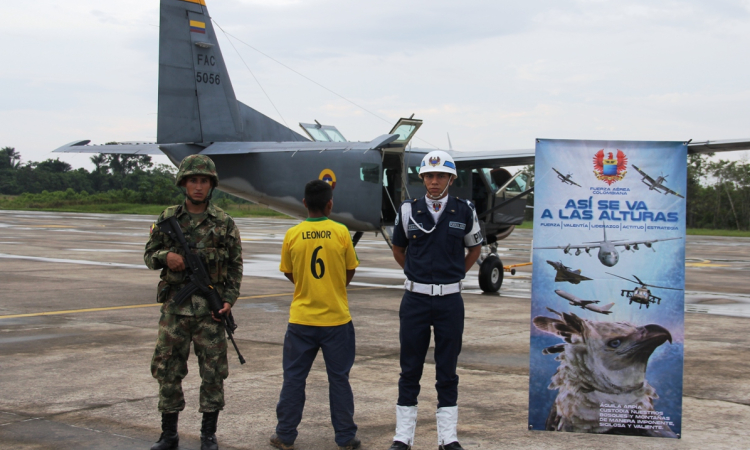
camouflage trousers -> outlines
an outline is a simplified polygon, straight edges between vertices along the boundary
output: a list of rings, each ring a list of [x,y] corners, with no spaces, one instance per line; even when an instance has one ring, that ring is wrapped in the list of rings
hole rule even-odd
[[[167,413],[183,411],[185,404],[181,382],[188,372],[187,362],[192,340],[195,353],[198,359],[200,376],[202,380],[200,391],[200,412],[213,412],[223,409],[224,403],[223,380],[228,377],[227,344],[225,332],[221,324],[212,320],[211,315],[198,317],[168,314],[162,313],[159,324],[159,332],[151,365],[152,376],[159,381],[159,397],[158,408],[160,412]]]

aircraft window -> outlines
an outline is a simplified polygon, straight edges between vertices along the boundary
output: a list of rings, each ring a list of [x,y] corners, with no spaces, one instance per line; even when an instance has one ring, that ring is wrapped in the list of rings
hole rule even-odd
[[[328,136],[329,137],[331,142],[346,142],[346,140],[343,136],[338,130],[332,129],[325,129],[324,131]]]
[[[524,172],[517,177],[507,186],[506,191],[511,192],[522,192],[527,189],[528,181],[528,177]]]
[[[458,187],[456,188],[468,187],[470,183],[470,171],[463,169],[459,169],[457,172],[457,177],[454,182],[453,186]]]
[[[492,192],[496,192],[497,191],[499,187],[496,185],[492,179],[491,174],[492,168],[483,168],[481,169],[485,176],[485,178],[488,182],[491,188]]]
[[[411,166],[413,167],[408,167],[407,171],[408,175],[407,174],[409,184],[412,185],[421,185],[423,184],[422,180],[419,176],[419,167],[417,166]]]
[[[318,128],[316,127],[307,127],[306,129],[316,142],[330,142],[331,140],[326,133],[325,133]]]
[[[400,135],[396,142],[402,142],[408,140],[411,135],[414,131],[416,127],[415,125],[407,124],[402,124],[392,133]]]
[[[360,168],[360,177],[362,181],[369,182],[377,184],[379,181],[379,165],[372,163],[363,163]]]

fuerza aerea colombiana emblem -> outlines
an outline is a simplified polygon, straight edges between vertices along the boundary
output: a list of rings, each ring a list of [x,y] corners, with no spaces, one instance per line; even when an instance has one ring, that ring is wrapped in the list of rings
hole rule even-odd
[[[615,157],[613,152],[605,152],[603,148],[595,154],[593,159],[594,171],[596,178],[610,185],[623,179],[627,173],[627,165],[628,159],[624,152],[618,149]]]
[[[327,168],[320,172],[319,179],[326,182],[331,185],[331,189],[335,189],[336,185],[336,178],[335,173],[331,170]]]

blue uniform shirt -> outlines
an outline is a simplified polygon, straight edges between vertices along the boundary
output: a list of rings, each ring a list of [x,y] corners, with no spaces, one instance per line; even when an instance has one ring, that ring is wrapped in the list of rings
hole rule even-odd
[[[483,240],[473,206],[468,201],[449,196],[444,212],[440,215],[436,228],[430,233],[425,233],[420,227],[427,231],[431,230],[435,224],[424,197],[405,201],[399,208],[392,238],[393,245],[407,248],[404,272],[409,280],[425,284],[449,284],[458,282],[465,277],[465,248],[479,245]],[[411,208],[411,219],[407,218],[409,208]]]

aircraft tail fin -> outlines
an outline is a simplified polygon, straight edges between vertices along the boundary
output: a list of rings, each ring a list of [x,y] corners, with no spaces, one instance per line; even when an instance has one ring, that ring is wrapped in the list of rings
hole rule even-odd
[[[603,311],[609,311],[615,304],[614,302],[600,307],[599,309]]]
[[[238,141],[307,141],[304,137],[257,111],[237,101],[218,42],[216,34],[204,0],[161,0],[160,13],[158,110],[157,143],[180,143],[191,142],[200,143]]]

